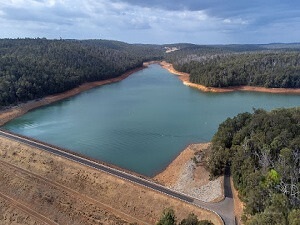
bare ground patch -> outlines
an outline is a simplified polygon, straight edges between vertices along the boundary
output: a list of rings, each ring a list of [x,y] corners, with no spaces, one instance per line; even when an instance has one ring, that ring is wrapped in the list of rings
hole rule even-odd
[[[200,143],[198,144],[192,144],[187,147],[164,171],[154,177],[155,180],[175,190],[182,192],[206,202],[210,202],[219,201],[224,198],[223,187],[223,177],[220,177],[215,180],[209,180],[209,173],[206,169],[204,164],[205,150],[209,147],[210,143]]]
[[[215,214],[149,189],[115,177],[110,175],[34,148],[0,137],[0,163],[2,162],[0,171],[1,191],[8,195],[32,207],[35,211],[60,224],[128,224],[134,222],[141,224],[154,224],[159,219],[162,212],[165,208],[173,208],[178,216],[179,220],[185,217],[191,212],[195,213],[200,219],[206,219],[210,220],[216,224],[221,224],[221,222]],[[20,169],[10,168],[4,164],[7,163]],[[12,213],[18,212],[13,209]],[[4,223],[1,219],[0,223]]]

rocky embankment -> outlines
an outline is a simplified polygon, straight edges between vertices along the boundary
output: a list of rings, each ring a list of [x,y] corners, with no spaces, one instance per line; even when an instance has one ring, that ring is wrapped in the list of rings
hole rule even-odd
[[[222,200],[224,198],[223,189],[223,182],[224,178],[220,177],[214,180],[209,180],[209,173],[205,167],[205,153],[209,147],[210,143],[201,143],[197,144],[192,144],[187,147],[163,172],[154,177],[155,180],[175,190],[182,192],[200,200],[207,202],[213,202]]]

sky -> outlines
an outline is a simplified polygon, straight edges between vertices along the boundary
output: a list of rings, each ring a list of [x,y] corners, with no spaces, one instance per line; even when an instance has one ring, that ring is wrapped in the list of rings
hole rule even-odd
[[[280,43],[300,42],[300,0],[295,0],[0,0],[0,38],[37,38],[60,39],[106,39],[124,41],[130,43],[164,44],[173,43],[218,44],[231,44]]]

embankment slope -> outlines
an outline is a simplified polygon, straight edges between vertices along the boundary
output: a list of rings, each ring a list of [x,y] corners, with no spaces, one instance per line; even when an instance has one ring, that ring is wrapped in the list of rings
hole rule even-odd
[[[200,219],[206,219],[211,220],[215,225],[222,223],[215,214],[141,186],[132,183],[118,178],[108,174],[71,161],[51,154],[35,148],[0,137],[0,165],[1,193],[5,194],[29,206],[37,212],[51,220],[60,224],[80,224],[128,224],[134,222],[141,224],[155,224],[164,209],[170,207],[174,209],[179,220],[185,217],[191,212],[195,213]],[[4,223],[8,220],[17,216],[15,210],[6,209],[6,212],[12,212],[1,219]],[[19,224],[23,224],[26,221],[20,221],[25,218],[20,213],[19,220]],[[12,207],[12,206],[6,203],[7,207]]]

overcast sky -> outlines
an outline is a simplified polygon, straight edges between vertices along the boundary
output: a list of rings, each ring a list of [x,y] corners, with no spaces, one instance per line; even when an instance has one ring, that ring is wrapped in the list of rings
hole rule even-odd
[[[0,38],[34,37],[45,37],[51,39],[67,38],[76,39],[110,39],[123,41],[131,43],[154,43],[159,44],[185,42],[200,44],[259,43],[288,42],[300,42],[300,0],[294,0],[174,0],[62,0],[0,0]]]

